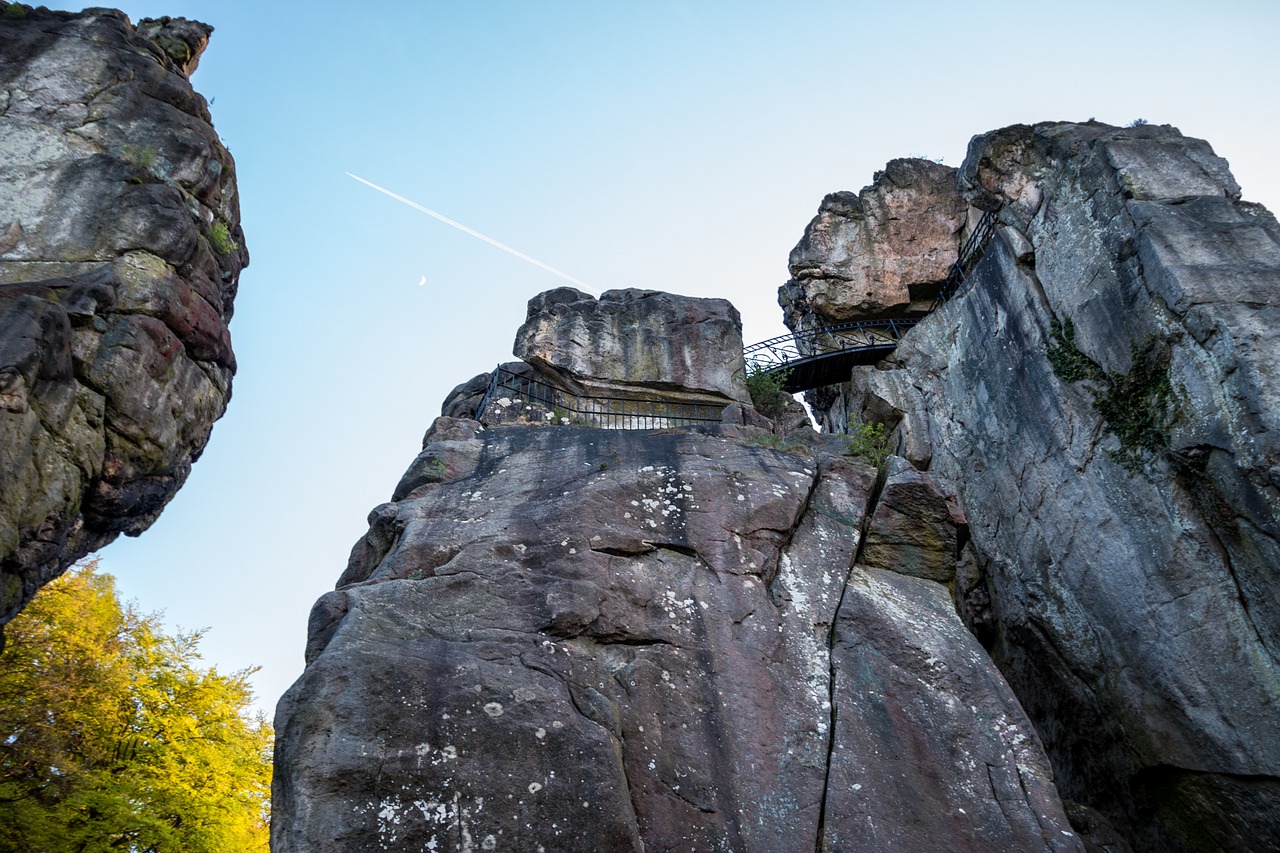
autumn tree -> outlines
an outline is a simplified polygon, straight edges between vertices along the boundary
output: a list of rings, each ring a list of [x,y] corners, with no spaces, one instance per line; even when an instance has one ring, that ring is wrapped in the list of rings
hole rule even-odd
[[[230,853],[267,850],[272,731],[263,715],[249,716],[251,669],[226,675],[199,666],[200,632],[166,634],[156,614],[144,615],[119,601],[112,576],[99,572],[95,561],[72,569],[38,593],[25,610],[6,627],[6,644],[0,656],[0,850],[39,853],[134,851],[138,853]]]

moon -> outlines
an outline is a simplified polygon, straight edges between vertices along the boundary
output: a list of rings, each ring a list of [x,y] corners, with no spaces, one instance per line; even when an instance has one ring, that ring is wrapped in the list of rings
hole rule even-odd
[[[420,279],[418,283],[418,286],[422,286],[426,284],[427,280],[424,274]]]

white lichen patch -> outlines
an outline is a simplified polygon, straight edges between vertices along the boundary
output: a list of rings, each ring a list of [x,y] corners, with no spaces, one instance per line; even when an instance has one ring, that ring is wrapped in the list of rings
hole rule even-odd
[[[673,590],[665,590],[661,604],[669,619],[675,620],[681,616],[690,617],[694,615],[696,603],[694,599],[690,598],[681,599]]]
[[[484,712],[491,717],[495,718],[501,716],[504,712],[503,706],[497,702],[489,702],[483,706]]]
[[[790,603],[787,615],[795,620],[795,629],[791,632],[804,668],[806,695],[813,706],[826,710],[830,708],[830,661],[828,647],[811,628],[817,615],[814,611],[809,587],[799,575],[789,555],[784,553],[780,558],[776,583],[781,587]],[[827,724],[825,715],[818,715],[818,729],[821,734],[826,732]]]

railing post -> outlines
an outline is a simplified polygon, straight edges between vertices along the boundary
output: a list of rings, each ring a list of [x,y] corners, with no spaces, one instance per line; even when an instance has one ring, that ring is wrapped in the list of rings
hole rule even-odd
[[[495,368],[491,376],[489,384],[475,412],[473,419],[479,421],[483,413],[486,406],[496,391],[501,365],[499,364]]]

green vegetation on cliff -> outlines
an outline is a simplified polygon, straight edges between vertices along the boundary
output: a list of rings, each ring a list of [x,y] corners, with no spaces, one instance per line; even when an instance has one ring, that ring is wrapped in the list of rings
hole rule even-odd
[[[783,390],[791,371],[769,371],[753,365],[748,367],[746,377],[746,385],[754,407],[768,417],[774,417],[781,412],[782,398],[785,394]]]
[[[1131,369],[1126,373],[1105,370],[1076,347],[1074,324],[1069,318],[1061,322],[1051,321],[1050,335],[1053,345],[1045,352],[1055,374],[1065,381],[1090,381],[1094,408],[1120,443],[1120,448],[1111,455],[1130,472],[1139,472],[1150,458],[1166,455],[1170,450],[1170,430],[1181,417],[1181,407],[1169,378],[1167,354],[1161,353],[1155,341],[1150,338],[1142,344],[1134,344],[1131,351]]]

